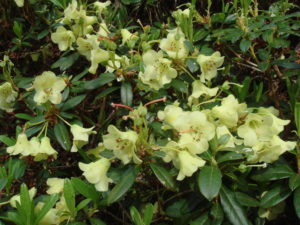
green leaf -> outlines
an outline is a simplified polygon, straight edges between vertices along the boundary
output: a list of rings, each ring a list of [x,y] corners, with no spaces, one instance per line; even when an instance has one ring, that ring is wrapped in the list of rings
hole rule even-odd
[[[26,167],[26,163],[23,160],[19,159],[13,159],[9,161],[9,166],[8,168],[9,172],[9,176],[11,176],[15,179],[19,179],[20,178],[24,175]]]
[[[139,171],[139,167],[137,166],[132,166],[125,171],[120,180],[114,188],[108,193],[107,200],[107,204],[109,205],[119,200],[130,188],[132,186]]]
[[[35,225],[38,225],[39,223],[48,212],[55,204],[59,198],[59,195],[57,194],[53,194],[55,195],[50,195],[45,203],[41,209],[38,213],[38,214],[35,220]]]
[[[300,102],[297,102],[296,101],[294,110],[295,122],[297,130],[297,134],[299,138],[300,136]]]
[[[293,171],[287,164],[280,163],[276,163],[274,164],[269,166],[268,168],[264,169],[258,170],[256,174],[251,177],[254,180],[258,182],[264,182],[269,181],[282,179],[290,177],[294,172]]]
[[[234,225],[250,225],[250,223],[246,216],[246,215],[243,208],[242,207],[236,200],[233,192],[227,188],[223,185],[221,188],[220,193],[221,203],[224,210],[230,222]]]
[[[34,204],[30,197],[29,192],[27,187],[24,183],[21,185],[20,196],[20,203],[19,205],[17,201],[17,207],[18,211],[21,215],[22,221],[25,222],[26,220],[26,224],[33,224],[34,222]]]
[[[20,39],[22,38],[22,25],[16,21],[14,21],[14,23],[13,30],[16,36]]]
[[[251,41],[244,39],[242,39],[239,46],[242,52],[246,52],[250,47],[251,45]]]
[[[198,177],[198,185],[201,193],[210,201],[215,197],[217,196],[221,187],[222,181],[222,175],[220,171],[217,167],[211,166],[204,166],[201,170]]]
[[[85,93],[84,95],[80,95],[72,98],[65,102],[62,107],[61,110],[64,111],[71,109],[79,104],[83,101],[86,96]]]
[[[144,224],[146,225],[150,225],[152,221],[154,212],[154,207],[153,205],[149,203],[149,204],[146,205],[144,211]]]
[[[106,223],[101,220],[97,218],[90,218],[89,220],[91,224],[92,225],[106,225]]]
[[[73,186],[70,180],[69,179],[65,179],[64,184],[64,188],[63,193],[66,203],[67,206],[70,212],[72,217],[74,218],[76,216],[75,199],[75,194]]]
[[[128,82],[123,82],[121,88],[121,100],[122,104],[129,106],[133,105],[132,104],[133,97],[132,88],[131,84]]]
[[[210,214],[212,218],[211,225],[221,225],[224,219],[224,213],[220,204],[221,203],[216,202],[212,207],[210,211]]]
[[[59,121],[54,127],[54,133],[56,138],[59,143],[65,150],[69,151],[71,147],[71,143],[70,136],[69,132],[65,125],[62,121]]]
[[[111,87],[104,90],[105,91],[100,92],[100,94],[96,96],[95,100],[96,98],[96,100],[106,96],[111,93],[119,89],[119,87]]]
[[[143,221],[140,214],[137,209],[133,206],[130,208],[130,214],[133,221],[135,225],[144,225]]]
[[[198,29],[200,30],[196,31],[193,38],[194,42],[200,41],[201,40],[205,38],[209,33],[209,32],[203,29]]]
[[[242,86],[243,84],[242,88],[239,88],[239,99],[242,103],[245,99],[249,94],[249,89],[251,81],[251,78],[247,76],[244,80]]]
[[[16,141],[10,138],[6,135],[0,135],[0,142],[1,142],[8,146],[12,146],[15,145]]]
[[[79,58],[80,54],[76,52],[77,53],[74,53],[68,56],[62,57],[53,64],[52,64],[51,68],[53,69],[58,68],[60,68],[61,71],[64,71],[71,67],[77,60]]]
[[[8,181],[8,179],[6,178],[0,178],[0,193],[1,191],[6,185]]]
[[[244,193],[240,192],[235,192],[235,195],[236,199],[241,205],[251,207],[258,207],[260,203],[259,202],[259,201],[252,197],[251,197],[248,195]]]
[[[34,117],[28,114],[22,113],[18,113],[14,115],[16,116],[14,117],[27,120],[32,120]]]
[[[84,82],[84,88],[88,90],[92,90],[104,85],[116,79],[116,76],[112,73],[102,73],[99,78],[92,80]]]
[[[262,196],[261,201],[260,207],[265,208],[269,208],[276,205],[286,199],[291,193],[291,192],[288,186],[286,185],[279,185],[274,188],[268,191]]]
[[[189,225],[210,225],[210,221],[208,213],[205,213],[196,219],[190,222]]]
[[[87,183],[78,178],[71,178],[71,181],[75,190],[85,197],[91,199],[96,202],[98,202],[100,197],[100,193],[96,191],[94,185]]]
[[[295,190],[293,198],[294,208],[297,216],[300,220],[300,187],[299,187]]]
[[[189,70],[193,73],[199,70],[199,65],[196,60],[197,59],[190,59],[192,58],[186,60],[186,64]]]
[[[225,153],[221,154],[223,155],[218,155],[217,160],[218,164],[219,163],[230,161],[237,160],[245,158],[246,157],[242,154],[235,152],[227,152]]]
[[[160,182],[166,187],[172,190],[177,190],[177,187],[175,182],[173,178],[169,172],[168,170],[167,170],[163,167],[153,163],[150,163],[150,166],[152,170]]]
[[[300,186],[300,174],[296,174],[296,173],[292,175],[291,174],[289,181],[289,186],[292,191],[296,189]]]
[[[82,200],[76,207],[76,211],[79,211],[89,204],[92,200],[87,198],[87,199]]]
[[[61,2],[60,0],[48,0],[50,1],[56,6],[62,9],[64,9],[64,7]]]
[[[126,5],[134,4],[139,3],[142,1],[140,0],[121,0],[122,3]]]

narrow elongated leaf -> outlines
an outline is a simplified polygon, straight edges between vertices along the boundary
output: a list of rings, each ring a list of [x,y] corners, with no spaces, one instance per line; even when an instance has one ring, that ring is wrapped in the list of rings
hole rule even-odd
[[[294,190],[300,186],[300,174],[296,174],[296,173],[292,175],[291,174],[289,181],[289,186],[291,190]]]
[[[66,203],[67,206],[73,218],[76,214],[75,201],[75,194],[73,186],[70,180],[69,179],[65,179],[64,185],[64,189],[63,193]]]
[[[252,197],[251,197],[248,195],[244,193],[240,192],[235,192],[235,196],[237,200],[241,205],[251,207],[258,207],[260,203],[259,202],[259,201]]]
[[[92,184],[89,184],[85,182],[78,178],[71,178],[71,183],[72,181],[73,186],[78,193],[79,191],[79,193],[87,198],[91,199],[96,202],[98,201],[100,197],[100,193],[97,192],[95,188]]]
[[[0,178],[0,193],[1,191],[6,185],[8,181],[8,179],[6,178]]]
[[[130,214],[133,221],[135,225],[144,225],[143,221],[140,214],[136,208],[135,207],[131,207],[130,210]]]
[[[0,135],[0,142],[1,142],[8,146],[13,146],[16,142],[16,141],[10,138],[6,135]]]
[[[99,78],[93,80],[87,81],[84,84],[84,88],[88,90],[92,90],[102,86],[116,79],[116,76],[114,74],[110,73],[102,73]]]
[[[170,189],[176,190],[177,189],[176,184],[173,178],[169,172],[168,170],[167,170],[163,167],[153,163],[151,163],[150,166],[152,170],[161,183],[165,186]]]
[[[144,223],[145,225],[149,225],[151,224],[154,212],[154,207],[153,205],[149,203],[149,204],[146,205],[144,212]]]
[[[134,166],[129,168],[125,171],[117,185],[114,187],[108,195],[107,198],[107,204],[109,205],[119,200],[130,188],[133,184],[138,173],[139,169],[139,167],[138,166]]]
[[[292,169],[286,164],[281,163],[277,163],[268,167],[269,168],[259,170],[256,174],[251,177],[254,180],[260,182],[264,182],[273,180],[277,180],[287,178],[291,176],[294,173]]]
[[[64,71],[71,67],[77,60],[79,58],[80,54],[76,52],[77,53],[72,54],[68,56],[62,57],[54,63],[51,67],[52,69],[56,68],[60,68],[61,71]]]
[[[217,196],[221,187],[222,181],[222,175],[220,171],[217,167],[211,166],[206,166],[201,169],[201,170],[198,177],[198,185],[201,193],[210,201],[215,197]]]
[[[39,223],[42,219],[47,213],[55,204],[59,198],[60,197],[56,194],[52,195],[50,195],[50,196],[45,203],[40,211],[39,211],[35,220],[35,225],[38,225]]]
[[[68,110],[75,107],[76,106],[82,102],[86,96],[87,95],[80,95],[75,97],[74,97],[65,102],[66,103],[62,106],[61,110],[64,111]]]
[[[295,190],[293,198],[294,208],[297,216],[300,220],[300,187],[299,187]]]
[[[297,102],[296,101],[294,110],[295,122],[297,130],[297,134],[300,138],[300,102]]]
[[[132,91],[132,87],[130,83],[128,82],[123,82],[121,88],[121,98],[122,104],[130,106],[132,105],[133,95]]]
[[[236,200],[233,192],[224,186],[222,186],[220,192],[221,203],[228,219],[234,225],[250,225],[250,223],[246,216],[246,215],[243,208],[242,207]]]
[[[70,150],[71,146],[71,142],[69,132],[64,123],[60,121],[54,126],[54,133],[57,140],[61,146],[62,147],[66,150]]]
[[[288,186],[286,185],[280,185],[268,191],[262,196],[261,201],[260,207],[265,208],[269,208],[281,202],[287,198],[291,193],[291,192]]]

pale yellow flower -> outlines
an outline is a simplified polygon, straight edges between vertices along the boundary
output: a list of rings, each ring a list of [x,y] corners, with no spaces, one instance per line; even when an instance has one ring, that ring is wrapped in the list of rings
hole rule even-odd
[[[107,177],[107,172],[110,167],[110,162],[109,160],[105,158],[101,158],[95,162],[89,163],[90,164],[79,163],[79,168],[84,172],[83,175],[88,181],[89,182],[95,185],[96,190],[101,191],[99,192],[104,192],[108,190],[108,186],[112,181],[111,179]]]
[[[93,131],[94,127],[88,128],[84,128],[76,124],[75,124],[71,126],[71,132],[73,136],[73,145],[71,151],[72,152],[77,152],[78,150],[78,148],[80,148],[87,144],[88,143],[89,135],[94,134],[96,134],[96,131]]]
[[[17,96],[18,96],[18,93],[13,90],[12,85],[8,82],[6,82],[0,86],[0,109],[4,110],[7,112],[12,112],[13,110],[13,106]]]
[[[69,49],[69,47],[72,51],[72,43],[76,42],[75,41],[75,37],[72,31],[68,30],[67,30],[62,26],[61,26],[57,28],[56,32],[51,34],[51,38],[54,43],[58,44],[59,50],[61,51],[65,51]]]
[[[57,178],[48,178],[46,182],[47,186],[48,184],[47,194],[51,195],[52,194],[58,194],[63,192],[64,184],[65,179]]]
[[[57,209],[53,208],[51,208],[41,220],[39,223],[39,225],[56,225],[60,224],[60,220],[58,215],[59,213],[59,211]],[[41,202],[38,202],[35,208],[35,213],[38,215],[39,212],[43,207],[45,203]]]
[[[24,0],[14,0],[17,6],[19,7],[23,7],[24,5]]]
[[[18,194],[19,195],[15,195],[10,198],[9,202],[12,207],[16,208],[17,206],[17,201],[20,205],[20,195]],[[32,187],[29,191],[29,195],[31,200],[33,199],[37,192],[37,189],[34,187]]]
[[[22,133],[18,135],[16,143],[14,146],[11,146],[7,148],[7,153],[11,155],[16,155],[21,154],[27,156],[25,155],[30,155],[32,151],[31,148],[32,148],[30,142],[29,142],[27,137],[25,133]]]
[[[218,87],[212,88],[207,87],[206,85],[199,80],[197,80],[192,83],[193,90],[192,93],[189,97],[188,99],[189,105],[196,104],[200,103],[198,101],[198,100],[201,96],[210,97],[212,97],[216,95],[219,89]]]
[[[99,48],[97,49],[93,49],[91,52],[91,67],[89,68],[89,72],[93,74],[95,74],[97,70],[99,63],[101,63],[109,60],[109,52],[105,50]]]
[[[123,45],[127,44],[129,46],[127,47],[133,48],[136,42],[139,38],[136,34],[132,33],[131,33],[126,29],[121,29],[122,42],[122,46]]]
[[[111,3],[111,1],[100,2],[98,1],[93,3],[95,8],[96,8],[97,13],[100,15],[104,12]]]
[[[91,60],[91,52],[94,48],[95,49],[99,48],[99,42],[96,35],[86,35],[86,38],[79,37],[76,42],[78,46],[77,49],[79,53],[83,55],[89,60]]]
[[[40,75],[36,77],[33,83],[33,86],[36,92],[35,96],[34,97],[34,101],[38,104],[47,103],[45,102],[49,101],[54,104],[60,104],[62,100],[61,90],[62,92],[66,86],[66,84],[63,78],[59,77],[56,76],[53,72],[49,71],[45,71]]]
[[[186,151],[182,151],[178,154],[179,168],[179,173],[177,177],[177,180],[182,180],[186,177],[189,177],[193,175],[198,169],[199,168],[204,166],[205,165],[205,161],[199,157],[193,155]]]

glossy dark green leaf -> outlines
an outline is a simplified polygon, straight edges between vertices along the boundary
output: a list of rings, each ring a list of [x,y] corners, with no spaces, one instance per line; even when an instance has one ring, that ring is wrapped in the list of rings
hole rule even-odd
[[[208,213],[205,213],[196,219],[190,222],[189,225],[210,225],[210,221]]]
[[[298,218],[300,219],[300,187],[299,187],[294,191],[293,202],[295,211]]]
[[[116,79],[116,76],[112,73],[103,73],[99,75],[101,76],[100,77],[93,80],[88,81],[84,82],[84,88],[88,90],[92,90],[102,86]]]
[[[108,88],[103,91],[98,95],[97,95],[95,99],[99,99],[106,96],[115,91],[119,89],[119,87],[111,87],[109,88]]]
[[[193,38],[194,39],[194,43],[195,42],[199,41],[203,39],[207,36],[209,32],[204,29],[200,29],[196,31]]]
[[[197,59],[193,59],[191,58],[186,60],[186,64],[189,70],[193,73],[199,70],[199,65],[197,61],[195,60]]]
[[[220,163],[230,161],[237,160],[245,158],[246,157],[242,154],[235,152],[224,152],[226,153],[222,153],[222,154],[217,156],[217,162]]]
[[[72,98],[65,102],[62,107],[61,110],[64,111],[68,110],[73,108],[82,102],[86,96],[85,93],[84,95],[80,95]]]
[[[242,52],[246,52],[249,48],[251,45],[251,41],[244,39],[242,39],[239,46]]]
[[[64,71],[71,67],[77,60],[79,58],[80,54],[76,52],[77,53],[74,53],[68,56],[62,57],[53,64],[52,64],[51,68],[53,69],[58,68],[60,68],[61,71]]]
[[[133,221],[135,225],[144,225],[142,218],[138,210],[134,207],[134,206],[130,208],[130,214]]]
[[[71,178],[71,181],[76,191],[85,197],[91,199],[96,202],[99,201],[100,195],[100,193],[96,191],[94,185],[87,183],[78,178]]]
[[[217,167],[211,166],[203,166],[205,167],[201,168],[198,178],[198,185],[201,193],[210,201],[215,197],[217,196],[221,187],[222,181],[222,175],[220,171]]]
[[[295,173],[291,175],[289,179],[289,186],[291,190],[294,190],[300,186],[300,174],[297,174]]]
[[[251,207],[258,207],[260,203],[259,202],[259,201],[252,197],[251,197],[248,195],[244,193],[240,192],[235,192],[235,195],[236,199],[240,204],[241,205]]]
[[[16,142],[16,141],[10,138],[6,135],[0,135],[0,142],[1,142],[8,146],[13,146]]]
[[[92,225],[105,225],[107,224],[98,218],[90,218],[89,220],[91,224]]]
[[[114,188],[108,193],[107,200],[107,204],[109,205],[119,200],[130,188],[132,186],[139,171],[139,167],[137,166],[132,166],[125,171],[120,180]]]
[[[166,187],[173,190],[176,190],[176,183],[171,175],[168,170],[161,166],[153,163],[151,163],[150,166],[152,170],[160,182]]]
[[[224,219],[224,214],[221,204],[219,202],[215,202],[210,211],[211,219],[211,225],[221,225]]]
[[[269,208],[276,205],[286,199],[291,193],[291,192],[288,186],[284,184],[280,185],[279,185],[274,188],[270,190],[265,193],[264,194],[261,199],[260,207],[265,208]]]
[[[0,193],[1,191],[6,185],[8,181],[8,179],[6,178],[0,178]]]
[[[66,150],[70,150],[71,146],[71,144],[70,135],[68,130],[65,124],[61,121],[59,121],[54,127],[54,133],[57,140],[61,146],[62,147]]]
[[[226,215],[230,222],[234,225],[249,225],[251,224],[248,219],[247,220],[246,214],[242,206],[238,203],[236,199],[235,200],[234,192],[233,192],[224,186],[221,187],[220,193],[221,203],[225,212]]]
[[[152,221],[154,212],[154,207],[153,205],[149,203],[149,204],[146,205],[144,211],[144,216],[143,220],[145,225],[150,225]]]
[[[75,192],[72,184],[70,180],[69,179],[65,179],[64,184],[64,188],[63,193],[66,203],[67,206],[72,216],[73,217],[74,217],[76,213],[75,200]]]
[[[129,106],[131,106],[132,105],[133,97],[132,87],[130,83],[128,82],[123,82],[121,86],[121,100],[122,104]]]
[[[259,182],[264,182],[269,181],[282,179],[290,177],[294,172],[293,171],[289,166],[289,165],[281,163],[278,163],[271,165],[267,168],[258,170],[251,178],[256,181]]]

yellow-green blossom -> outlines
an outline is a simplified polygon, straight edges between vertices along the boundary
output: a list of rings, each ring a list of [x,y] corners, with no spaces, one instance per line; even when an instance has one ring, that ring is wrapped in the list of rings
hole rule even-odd
[[[33,86],[36,92],[34,96],[34,101],[38,104],[47,103],[45,102],[49,101],[54,104],[60,104],[62,100],[61,90],[62,92],[66,86],[66,84],[63,78],[59,77],[56,76],[53,72],[49,71],[45,71],[40,75],[36,77],[33,83]]]
[[[99,29],[97,33],[98,36],[107,37],[108,37],[109,33],[109,30],[105,22],[101,22],[99,25]]]
[[[239,104],[237,99],[232,95],[230,95],[225,98],[223,98],[221,102],[221,106],[216,106],[212,109],[212,113],[215,118],[219,119],[219,122],[224,125],[230,128],[236,127],[240,117],[245,115],[247,111],[247,107],[245,103]]]
[[[101,15],[107,8],[111,3],[111,1],[100,2],[98,1],[93,3],[96,10],[99,15]]]
[[[113,150],[115,156],[121,160],[124,164],[128,164],[133,158],[134,163],[138,164],[142,162],[138,157],[135,152],[136,150],[136,143],[138,139],[138,136],[136,132],[131,130],[124,132],[118,130],[115,126],[111,125],[108,128],[108,134],[103,136],[103,143],[106,149]]]
[[[136,34],[130,32],[126,29],[121,29],[122,42],[122,46],[123,45],[127,44],[129,48],[133,48],[136,42],[139,38]]]
[[[258,142],[252,147],[253,151],[253,155],[248,156],[248,161],[252,163],[261,162],[271,163],[277,160],[278,160],[279,156],[286,152],[287,151],[293,150],[296,146],[296,142],[286,141],[284,141],[277,136],[273,136],[273,137],[270,141],[266,142]]]
[[[79,37],[76,42],[78,46],[77,49],[79,53],[83,55],[89,60],[91,59],[91,52],[94,48],[95,49],[99,48],[99,42],[96,35],[86,35],[86,38]]]
[[[17,96],[18,96],[18,93],[13,90],[12,85],[8,82],[6,82],[0,86],[0,109],[4,110],[7,112],[12,112],[13,110],[13,106]]]
[[[15,208],[17,207],[17,201],[20,205],[20,195],[18,194],[13,196],[12,196],[9,201],[10,205]],[[37,192],[37,189],[34,187],[32,187],[29,191],[29,195],[30,199],[33,199]]]
[[[101,63],[109,60],[109,52],[105,50],[99,48],[97,49],[93,49],[91,52],[91,67],[89,68],[89,72],[93,74],[95,74],[97,70],[99,63]]]
[[[47,159],[49,156],[53,156],[55,158],[57,157],[57,153],[53,147],[51,146],[50,139],[46,136],[41,139],[41,140],[39,148],[31,155],[35,157],[34,158],[35,161],[39,161]]]
[[[65,179],[57,178],[48,178],[46,182],[47,186],[48,184],[47,194],[51,195],[52,194],[61,193],[63,192],[64,184]]]
[[[218,68],[222,65],[224,61],[224,57],[221,57],[220,51],[219,53],[218,51],[214,53],[211,56],[201,55],[198,56],[197,61],[199,64],[201,68],[201,72],[202,72],[200,77],[202,82],[205,82],[205,80],[209,81],[213,78],[216,77]]]
[[[80,148],[87,144],[88,143],[89,135],[92,134],[96,134],[96,131],[93,131],[94,127],[88,128],[84,128],[76,124],[75,124],[71,126],[71,132],[73,136],[73,145],[71,149],[71,152],[77,152],[78,150],[78,148]]]
[[[177,71],[173,68],[171,66],[171,61],[165,58],[163,58],[163,54],[161,51],[157,52],[153,50],[148,50],[143,56],[143,60],[145,67],[145,71],[139,73],[139,77],[143,83],[148,85],[152,88],[156,90],[158,90],[164,86],[166,84],[171,82],[171,80],[177,76]]]
[[[186,177],[189,177],[193,175],[198,169],[199,168],[204,166],[205,165],[205,161],[199,157],[196,156],[191,154],[187,151],[180,151],[178,155],[179,173],[177,177],[177,180],[182,180]]]
[[[72,51],[72,43],[76,42],[75,41],[75,37],[72,31],[68,30],[67,30],[62,26],[61,26],[57,28],[56,32],[51,34],[51,38],[54,43],[58,44],[59,50],[61,51],[65,51],[69,49],[69,47]]]
[[[202,96],[212,97],[216,95],[218,91],[218,87],[212,88],[210,88],[208,87],[199,80],[197,80],[192,83],[193,90],[192,93],[189,97],[188,99],[189,105],[196,104],[200,103],[199,102],[198,99]]]
[[[59,213],[58,209],[52,208],[51,208],[41,220],[39,223],[39,225],[56,225],[60,224],[60,220],[58,215]],[[42,202],[38,202],[35,208],[35,214],[38,215],[40,211],[43,207],[45,203]]]
[[[25,155],[29,155],[31,152],[31,145],[25,133],[22,133],[18,135],[17,139],[16,144],[7,148],[7,153],[11,155],[16,155],[20,154]]]
[[[88,181],[89,182],[95,185],[96,190],[103,192],[108,190],[108,186],[112,181],[111,179],[107,177],[107,172],[110,167],[110,162],[109,160],[105,158],[101,158],[95,162],[89,163],[90,164],[79,163],[79,168],[84,172],[83,175]]]
[[[24,5],[24,0],[14,0],[17,6],[19,7],[23,7]]]
[[[174,123],[183,112],[182,108],[181,108],[176,104],[172,104],[174,105],[167,105],[164,110],[165,111],[159,111],[157,115],[160,120],[164,121],[164,125],[165,124],[162,128],[165,129],[171,129]]]
[[[183,33],[180,28],[175,28],[177,29],[169,30],[167,37],[167,38],[162,39],[159,46],[162,50],[166,52],[170,58],[179,59],[185,59],[188,55],[188,50],[185,44],[185,38]]]

